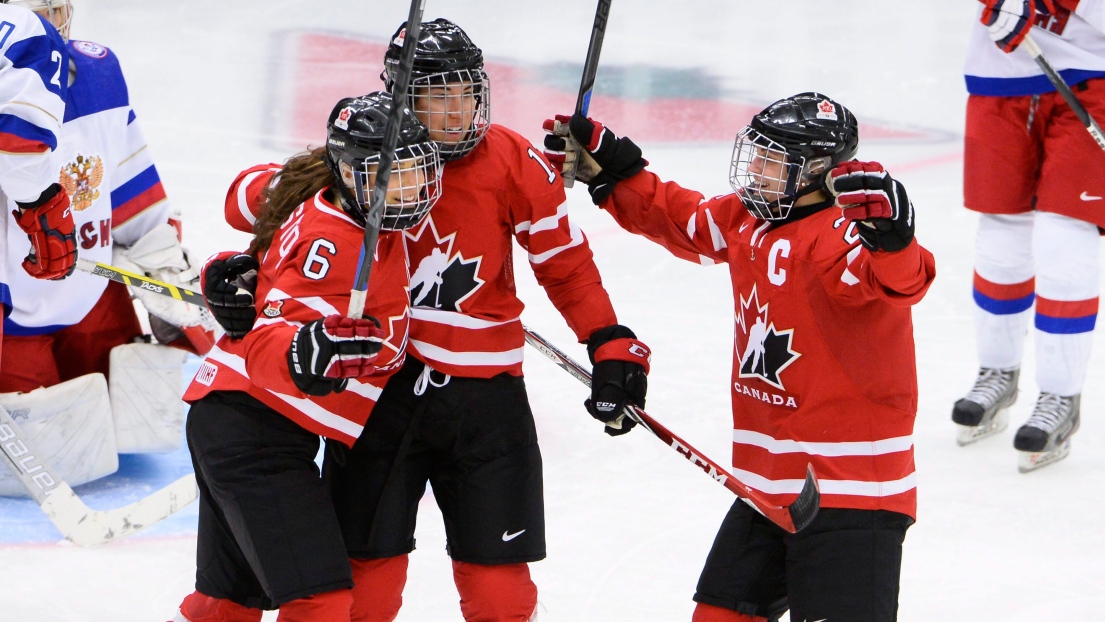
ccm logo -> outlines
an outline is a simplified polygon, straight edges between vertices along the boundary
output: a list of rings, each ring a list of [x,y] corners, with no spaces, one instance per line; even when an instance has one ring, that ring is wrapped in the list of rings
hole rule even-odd
[[[650,361],[651,354],[649,350],[641,344],[637,343],[633,343],[628,350],[630,354],[643,358]]]

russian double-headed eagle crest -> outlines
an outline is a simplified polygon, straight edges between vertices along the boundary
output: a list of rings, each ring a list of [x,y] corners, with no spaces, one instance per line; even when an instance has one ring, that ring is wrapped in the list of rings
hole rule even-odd
[[[77,211],[82,211],[88,208],[100,195],[98,188],[102,182],[104,170],[101,158],[97,156],[86,156],[78,154],[75,161],[69,163],[62,167],[60,174],[60,183],[69,195],[73,209]]]

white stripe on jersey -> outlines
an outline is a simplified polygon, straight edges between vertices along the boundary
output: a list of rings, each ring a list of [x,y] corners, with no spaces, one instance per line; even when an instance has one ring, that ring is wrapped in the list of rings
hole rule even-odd
[[[519,322],[519,317],[500,322],[485,320],[454,312],[420,307],[412,307],[410,311],[412,319],[461,328],[474,329],[478,330],[497,327]]]
[[[453,352],[426,342],[411,339],[410,344],[421,355],[430,359],[452,365],[465,366],[511,366],[522,362],[524,348],[518,348],[502,352]]]
[[[583,244],[585,240],[582,230],[577,227],[571,220],[568,221],[571,237],[571,241],[567,244],[563,246],[557,247],[537,255],[530,253],[529,258],[531,264],[540,264],[566,250]]]
[[[900,494],[916,488],[916,473],[911,473],[899,480],[876,482],[849,480],[838,480],[818,479],[821,495],[846,495],[870,497],[885,497]],[[768,494],[798,494],[805,483],[805,479],[770,480],[757,473],[734,468],[733,475],[751,487]]]
[[[566,202],[559,205],[555,214],[541,219],[531,225],[531,221],[524,221],[515,226],[515,235],[527,231],[532,235],[544,231],[557,229],[559,226],[559,220],[567,216],[567,204]]]
[[[258,171],[245,176],[238,186],[238,205],[239,211],[245,220],[251,225],[256,225],[256,218],[253,214],[250,208],[246,193],[249,187],[257,177],[270,173],[267,169],[266,171]]]
[[[765,449],[773,454],[798,453],[830,457],[855,456],[873,456],[908,451],[914,444],[912,436],[905,436],[868,442],[807,442],[785,439],[781,440],[755,431],[735,429],[733,435],[733,442],[755,446]]]

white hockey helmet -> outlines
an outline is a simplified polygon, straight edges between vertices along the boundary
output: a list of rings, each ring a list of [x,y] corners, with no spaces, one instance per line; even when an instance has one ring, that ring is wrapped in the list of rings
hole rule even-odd
[[[23,7],[38,14],[52,23],[65,41],[69,41],[69,29],[73,14],[73,8],[70,0],[3,0],[6,4]]]

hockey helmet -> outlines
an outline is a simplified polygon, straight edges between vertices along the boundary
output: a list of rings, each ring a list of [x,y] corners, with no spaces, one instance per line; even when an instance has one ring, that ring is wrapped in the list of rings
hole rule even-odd
[[[23,7],[38,14],[52,23],[66,42],[69,38],[68,33],[72,19],[73,9],[70,0],[0,0],[6,4]]]
[[[752,122],[738,133],[734,147],[730,171],[730,183],[748,210],[756,217],[766,220],[783,220],[787,218],[796,200],[824,187],[824,173],[839,163],[853,159],[858,149],[859,140],[858,123],[854,115],[840,104],[820,93],[806,92],[777,101],[753,117]]]
[[[438,142],[443,160],[447,161],[457,159],[470,153],[485,135],[490,125],[490,83],[484,68],[482,51],[457,24],[443,18],[421,24],[415,51],[408,93],[408,103],[430,131],[432,139]],[[385,54],[385,70],[382,76],[388,89],[392,89],[398,73],[400,56],[406,33],[405,22],[393,36]]]
[[[325,161],[335,177],[335,187],[345,211],[362,224],[366,222],[392,100],[387,92],[375,92],[360,97],[343,99],[336,104],[328,119]],[[430,140],[426,129],[408,107],[404,105],[394,161],[390,175],[381,228],[388,231],[408,229],[420,223],[440,196],[441,162],[436,144]]]

